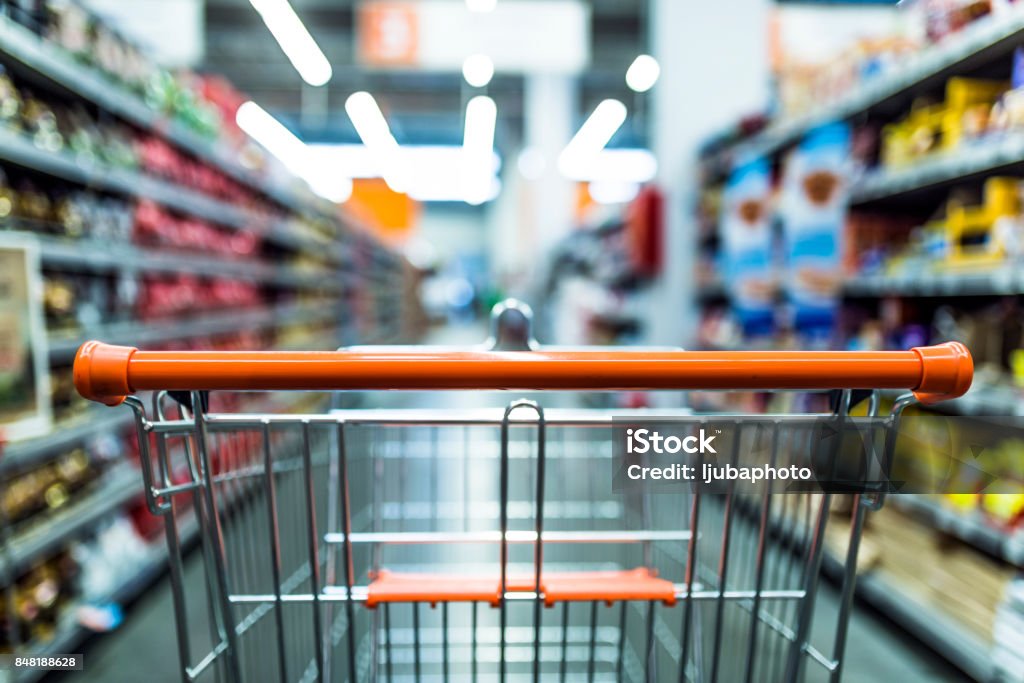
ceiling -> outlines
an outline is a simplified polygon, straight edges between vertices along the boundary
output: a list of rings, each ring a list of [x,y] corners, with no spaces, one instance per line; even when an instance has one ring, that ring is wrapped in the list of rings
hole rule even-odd
[[[308,141],[356,141],[356,136],[343,109],[346,97],[357,89],[373,92],[385,113],[396,137],[401,144],[461,143],[463,105],[474,94],[458,73],[431,73],[415,71],[369,71],[355,63],[355,8],[359,0],[289,0],[330,61],[334,72],[331,82],[320,89],[306,86],[280,49],[248,0],[206,0],[204,17],[206,38],[204,70],[224,75],[242,91],[283,120]],[[645,51],[646,0],[587,0],[591,10],[591,64],[580,80],[580,119],[603,98],[615,97],[631,103],[634,96],[626,87],[622,76],[635,56]],[[487,88],[487,93],[496,100],[500,114],[497,136],[499,146],[517,145],[522,135],[523,77],[498,74]],[[622,138],[637,138],[636,128],[619,133]]]

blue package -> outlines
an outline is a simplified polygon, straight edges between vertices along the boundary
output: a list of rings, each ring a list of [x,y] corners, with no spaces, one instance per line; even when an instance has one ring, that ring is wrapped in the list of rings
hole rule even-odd
[[[774,329],[775,279],[772,256],[771,215],[770,207],[771,169],[766,159],[758,158],[736,166],[725,186],[722,199],[721,232],[723,243],[722,260],[724,280],[732,309],[746,338],[770,335]]]
[[[784,288],[793,313],[793,324],[796,330],[810,338],[820,339],[829,335],[835,326],[842,276],[842,238],[848,207],[848,184],[851,131],[847,124],[835,123],[825,125],[810,131],[792,154],[785,169],[780,214],[784,237],[786,266]]]

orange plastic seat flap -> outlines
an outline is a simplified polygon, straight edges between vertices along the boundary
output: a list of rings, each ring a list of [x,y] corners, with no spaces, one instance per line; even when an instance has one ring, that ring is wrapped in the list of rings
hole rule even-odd
[[[541,589],[547,607],[562,602],[585,601],[602,601],[609,604],[625,600],[659,601],[668,606],[676,604],[675,587],[672,582],[658,577],[651,569],[636,568],[631,570],[583,572],[546,572],[542,574]],[[411,602],[426,602],[432,605],[447,602],[486,602],[496,607],[500,605],[501,592],[499,575],[482,576],[426,573],[408,573],[379,570],[368,587],[366,607],[373,608],[382,603]],[[534,576],[519,574],[507,576],[506,583],[509,592],[532,592],[535,587]]]

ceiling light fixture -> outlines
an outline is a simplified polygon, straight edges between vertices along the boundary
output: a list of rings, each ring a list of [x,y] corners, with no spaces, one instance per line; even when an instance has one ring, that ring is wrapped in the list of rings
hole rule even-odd
[[[618,204],[627,203],[636,198],[640,190],[640,184],[635,182],[611,181],[596,181],[588,183],[588,194],[597,204]]]
[[[331,79],[333,72],[330,63],[287,0],[249,0],[252,5],[260,15],[269,30],[289,60],[305,82],[312,86],[323,86]]]
[[[308,147],[283,124],[253,101],[247,101],[240,106],[236,113],[236,123],[243,131],[280,161],[290,172],[305,180],[316,194],[331,201],[339,203],[346,201],[351,194],[352,188],[351,180],[347,178],[338,179],[332,174],[330,169],[312,162],[315,160]]]
[[[647,92],[655,85],[660,75],[660,66],[657,60],[650,55],[642,54],[637,57],[627,70],[625,78],[627,86],[632,90],[639,93]]]
[[[575,163],[568,167],[560,169],[571,180],[583,182],[623,182],[644,183],[653,180],[657,172],[657,162],[651,150],[636,148],[616,148],[614,149],[605,149],[585,160],[585,163]]]
[[[464,160],[461,185],[464,191],[465,201],[472,204],[480,204],[488,199],[491,182],[491,173],[497,112],[494,100],[486,96],[478,96],[471,99],[467,105],[463,146]]]
[[[472,12],[490,12],[494,10],[497,4],[497,0],[466,0],[467,9]]]
[[[380,161],[383,177],[392,191],[405,192],[404,172],[401,157],[401,150],[390,130],[381,110],[372,95],[363,90],[350,95],[345,104],[345,108],[361,140]]]
[[[623,103],[613,99],[606,99],[601,102],[565,148],[559,158],[559,168],[563,175],[572,176],[576,169],[584,166],[593,158],[602,151],[626,119],[627,109]]]
[[[403,167],[406,173],[406,194],[417,201],[438,202],[464,202],[466,194],[461,183],[466,157],[463,145],[402,145],[400,151]],[[382,176],[380,160],[363,144],[316,143],[307,146],[314,159],[312,166],[330,170],[333,178],[378,178]],[[483,172],[486,177],[486,195],[482,198],[488,202],[496,197],[501,186],[498,176],[502,160],[493,152],[487,167]]]
[[[489,84],[494,74],[494,65],[492,60],[488,56],[481,54],[475,54],[466,58],[463,64],[462,71],[464,77],[467,83],[474,87],[483,87]]]
[[[307,157],[305,144],[279,121],[254,102],[248,101],[240,106],[236,113],[236,123],[246,133],[282,162],[290,172],[300,174],[304,167]]]

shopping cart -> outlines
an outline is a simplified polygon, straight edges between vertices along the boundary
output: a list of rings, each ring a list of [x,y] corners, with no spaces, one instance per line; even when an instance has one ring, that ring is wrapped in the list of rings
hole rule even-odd
[[[457,390],[842,390],[835,414],[848,414],[854,389],[910,389],[878,423],[890,433],[906,404],[960,396],[970,385],[973,364],[965,348],[952,344],[895,352],[710,352],[540,349],[528,337],[520,308],[504,306],[489,350],[382,348],[321,353],[153,352],[89,342],[79,350],[73,374],[82,395],[109,405],[128,404],[136,415],[147,504],[165,523],[182,680],[279,681],[787,681],[840,679],[859,543],[867,509],[880,505],[883,492],[855,494],[844,532],[836,522],[832,492],[779,495],[770,487],[761,494],[708,495],[685,486],[673,495],[611,492],[613,416],[643,414],[639,411],[556,408],[519,397],[494,409],[445,410],[434,392],[430,409],[341,409],[289,416],[254,411],[237,402],[241,391]],[[839,585],[818,584],[826,541],[839,548],[845,571]],[[678,409],[676,417],[700,427],[712,417]],[[186,558],[182,547],[195,536],[200,552]],[[151,410],[132,393],[153,390]],[[869,416],[880,412],[877,391],[868,402]],[[492,393],[460,394],[481,405]],[[787,417],[764,418],[777,428]]]

